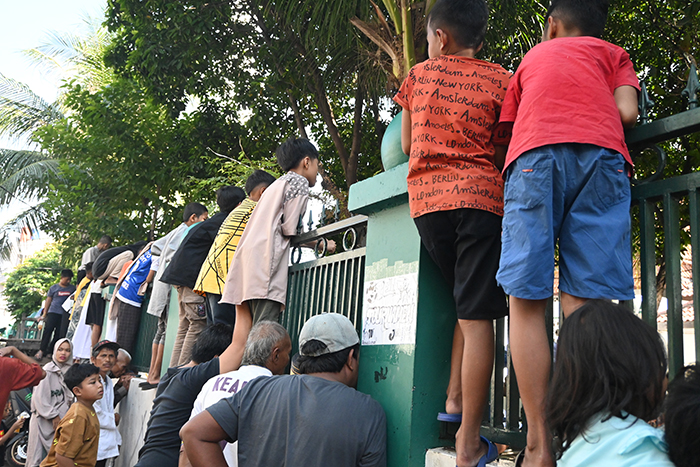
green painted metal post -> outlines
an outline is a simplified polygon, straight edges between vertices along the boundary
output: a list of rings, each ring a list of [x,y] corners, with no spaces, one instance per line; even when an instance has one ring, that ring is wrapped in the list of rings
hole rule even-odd
[[[456,317],[450,291],[437,268],[421,245],[420,239],[408,209],[406,188],[407,164],[403,165],[351,186],[348,209],[368,216],[362,335],[358,389],[379,401],[386,412],[388,423],[388,466],[393,467],[425,466],[425,450],[447,444],[439,437],[439,425],[435,417],[439,411],[444,411],[445,393],[449,377],[450,350]]]
[[[689,193],[690,227],[691,237],[692,275],[694,282],[700,277],[700,216],[697,189],[692,189]],[[700,287],[693,286],[693,296],[694,320],[695,354],[695,360],[700,362]]]
[[[669,193],[665,193],[663,197],[664,213],[665,256],[666,264],[666,294],[668,306],[667,315],[667,324],[669,347],[668,351],[669,371],[671,375],[675,375],[683,366],[683,335],[682,306],[680,266],[680,232],[679,201]]]
[[[640,234],[640,254],[642,258],[641,278],[642,296],[642,319],[657,330],[657,301],[655,261],[655,235],[654,202],[648,199],[644,199],[639,202]]]

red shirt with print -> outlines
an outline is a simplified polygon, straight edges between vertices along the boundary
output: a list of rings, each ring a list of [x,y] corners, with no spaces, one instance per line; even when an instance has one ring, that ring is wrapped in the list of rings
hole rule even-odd
[[[411,152],[409,160],[408,191],[411,216],[415,218],[430,212],[467,208],[485,210],[503,216],[503,181],[499,171],[494,164],[494,145],[507,145],[510,135],[498,125],[501,108],[511,74],[499,65],[472,58],[444,55],[419,63],[411,69],[394,100],[411,113],[412,131]]]

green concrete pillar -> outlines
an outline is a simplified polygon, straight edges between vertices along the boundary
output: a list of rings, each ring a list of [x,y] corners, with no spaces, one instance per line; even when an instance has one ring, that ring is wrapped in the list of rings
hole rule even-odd
[[[368,216],[362,335],[358,389],[376,399],[385,408],[388,424],[388,467],[424,466],[426,449],[450,444],[439,438],[439,424],[436,418],[438,412],[444,411],[445,393],[449,377],[450,350],[456,317],[450,291],[437,268],[423,248],[415,225],[409,214],[406,180],[408,168],[407,163],[353,185],[350,190],[349,210]]]

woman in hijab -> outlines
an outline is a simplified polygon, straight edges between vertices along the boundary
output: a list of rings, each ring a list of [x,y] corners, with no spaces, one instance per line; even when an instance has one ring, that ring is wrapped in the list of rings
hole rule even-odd
[[[52,443],[56,426],[65,415],[73,402],[73,394],[66,386],[64,382],[64,375],[72,364],[72,344],[69,339],[64,338],[57,341],[53,348],[52,361],[43,366],[47,376],[34,388],[31,403],[31,416],[30,420],[26,467],[37,467],[48,453]]]

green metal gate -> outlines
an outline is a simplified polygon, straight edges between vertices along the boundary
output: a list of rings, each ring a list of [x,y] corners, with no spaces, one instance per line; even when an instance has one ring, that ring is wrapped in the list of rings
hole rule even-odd
[[[286,327],[292,339],[294,354],[298,349],[297,337],[304,323],[312,316],[326,312],[340,313],[349,318],[360,333],[365,261],[365,239],[367,219],[364,215],[354,217],[305,233],[294,238],[293,243],[292,264],[289,269],[287,302],[282,324]],[[301,262],[301,245],[317,242],[321,240],[315,251],[316,260]],[[324,257],[328,239],[336,241],[338,253]]]

